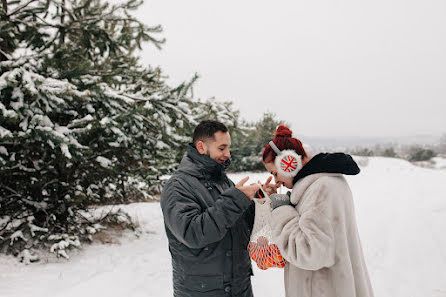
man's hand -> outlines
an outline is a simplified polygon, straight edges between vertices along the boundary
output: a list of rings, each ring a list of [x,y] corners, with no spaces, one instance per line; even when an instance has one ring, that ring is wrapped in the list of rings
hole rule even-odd
[[[248,181],[249,177],[246,177],[237,183],[235,187],[244,193],[248,198],[252,200],[254,196],[255,193],[260,189],[260,185],[254,183],[246,186],[244,184]]]

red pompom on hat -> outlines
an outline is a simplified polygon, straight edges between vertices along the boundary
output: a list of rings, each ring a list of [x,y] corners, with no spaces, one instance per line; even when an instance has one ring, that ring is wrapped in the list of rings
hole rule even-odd
[[[277,129],[275,133],[275,138],[279,136],[286,137],[292,137],[292,131],[287,127],[283,125],[280,125]]]

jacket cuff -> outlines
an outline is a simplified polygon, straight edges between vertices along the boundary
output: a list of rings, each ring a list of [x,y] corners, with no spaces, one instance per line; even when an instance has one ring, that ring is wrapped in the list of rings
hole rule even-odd
[[[245,210],[249,208],[252,202],[243,192],[238,189],[234,187],[225,191],[225,195],[229,196],[234,199],[233,200],[240,208]]]

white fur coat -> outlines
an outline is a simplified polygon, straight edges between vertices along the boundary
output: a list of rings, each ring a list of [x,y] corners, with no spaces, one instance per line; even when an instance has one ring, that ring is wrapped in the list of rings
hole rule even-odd
[[[284,258],[288,261],[284,272],[286,297],[373,297],[373,293],[367,270],[357,229],[352,196],[350,189],[344,177],[340,174],[317,173],[306,177],[300,180],[295,184],[291,193],[291,203],[296,206],[281,206],[272,211],[273,236]]]

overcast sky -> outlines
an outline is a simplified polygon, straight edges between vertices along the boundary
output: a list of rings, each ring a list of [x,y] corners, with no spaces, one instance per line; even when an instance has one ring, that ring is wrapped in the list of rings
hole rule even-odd
[[[193,90],[198,98],[216,97],[221,100],[231,100],[246,120],[257,120],[266,111],[275,112],[279,118],[291,123],[294,133],[300,135],[330,137],[342,136],[383,137],[424,134],[439,135],[446,132],[446,0],[440,0],[305,0],[284,1],[238,0],[215,1],[209,0],[147,0],[137,14],[147,25],[162,24],[167,41],[160,52],[152,46],[143,47],[142,62],[161,67],[169,77],[169,83],[174,84],[190,79],[197,72],[201,77]]]

